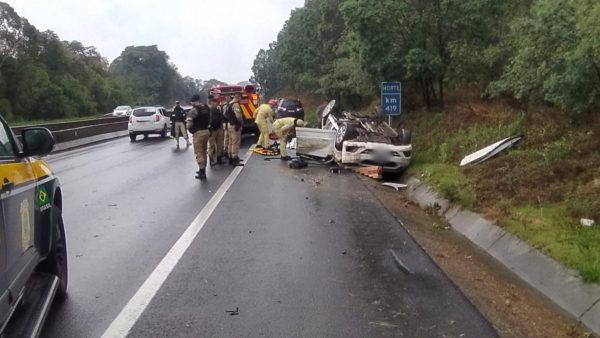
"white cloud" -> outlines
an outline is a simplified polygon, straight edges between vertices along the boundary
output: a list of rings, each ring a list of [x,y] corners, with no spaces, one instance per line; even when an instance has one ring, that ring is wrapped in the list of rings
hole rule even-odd
[[[223,81],[236,82],[247,80],[250,76],[252,63],[259,49],[268,47],[269,43],[275,40],[284,23],[289,17],[291,10],[304,4],[304,0],[231,0],[225,1],[183,0],[7,0],[19,15],[26,18],[40,30],[54,30],[62,40],[77,40],[88,46],[94,46],[110,61],[117,57],[127,45],[158,45],[159,49],[166,51],[177,66],[181,74],[203,79],[216,78]]]

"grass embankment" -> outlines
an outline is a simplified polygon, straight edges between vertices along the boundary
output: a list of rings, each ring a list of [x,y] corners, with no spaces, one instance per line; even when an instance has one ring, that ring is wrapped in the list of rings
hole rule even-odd
[[[413,130],[414,157],[409,173],[434,186],[444,197],[485,214],[507,230],[515,234],[546,254],[579,271],[583,280],[587,282],[600,282],[600,195],[600,117],[588,117],[576,124],[562,115],[549,112],[518,112],[509,107],[489,104],[480,104],[476,106],[454,105],[448,107],[445,113],[437,113],[424,111],[408,113],[403,118],[403,124]],[[525,137],[517,147],[507,151],[483,163],[465,167],[458,166],[461,158],[500,139],[521,133]],[[579,218],[592,218],[598,223],[590,228],[581,227]]]

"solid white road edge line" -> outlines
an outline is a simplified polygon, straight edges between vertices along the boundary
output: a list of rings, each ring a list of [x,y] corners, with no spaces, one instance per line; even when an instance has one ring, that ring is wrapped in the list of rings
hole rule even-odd
[[[101,338],[115,338],[126,337],[130,330],[135,324],[149,304],[157,292],[196,237],[233,183],[241,172],[244,167],[235,167],[231,173],[197,216],[137,291],[113,321],[103,334]],[[251,152],[246,158],[245,162],[246,164],[251,155]]]

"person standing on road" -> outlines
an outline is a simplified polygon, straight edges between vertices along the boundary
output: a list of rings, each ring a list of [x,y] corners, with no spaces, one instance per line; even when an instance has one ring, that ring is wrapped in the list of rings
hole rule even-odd
[[[286,161],[291,159],[287,152],[287,143],[289,142],[288,138],[292,136],[295,131],[295,127],[304,127],[304,122],[303,120],[291,117],[277,119],[273,124],[273,129],[279,140],[279,147],[281,156],[281,160]]]
[[[173,136],[176,140],[177,148],[180,148],[179,139],[182,135],[186,142],[186,146],[190,147],[189,137],[186,128],[186,123],[187,115],[183,108],[180,106],[180,102],[176,100],[176,104],[173,110],[172,120],[173,128]]]
[[[195,94],[190,100],[193,106],[188,118],[187,125],[188,130],[192,133],[193,140],[194,152],[199,169],[196,175],[197,179],[203,180],[207,179],[206,174],[207,150],[210,134],[209,130],[210,118],[210,111],[207,105],[201,103],[199,95]]]
[[[260,134],[259,138],[257,142],[257,148],[267,148],[270,143],[269,132],[269,128],[268,124],[273,122],[273,110],[277,105],[277,100],[270,100],[268,104],[261,104],[256,111],[255,116],[255,122],[259,130]]]
[[[223,154],[224,142],[223,115],[221,111],[218,107],[216,99],[212,96],[209,96],[208,104],[210,113],[210,119],[209,130],[210,134],[208,152],[211,166],[223,163],[222,158]]]
[[[228,126],[227,111],[229,106],[230,98],[229,96],[223,96],[222,99],[220,107],[219,105],[223,118],[224,141],[223,143],[224,153],[224,160],[229,160],[230,156],[229,155],[229,148],[228,150],[229,140]]]
[[[228,148],[228,152],[230,157],[229,161],[230,165],[240,165],[241,161],[238,154],[240,149],[242,128],[243,120],[242,110],[240,104],[241,97],[241,93],[236,93],[233,99],[229,105],[227,110],[228,128],[228,142],[229,140]]]

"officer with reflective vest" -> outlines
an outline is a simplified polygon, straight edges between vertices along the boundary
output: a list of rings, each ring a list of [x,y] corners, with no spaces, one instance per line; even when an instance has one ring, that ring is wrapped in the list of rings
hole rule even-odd
[[[241,93],[236,93],[233,99],[228,106],[227,112],[228,128],[228,153],[230,157],[229,160],[230,165],[240,165],[241,161],[238,154],[240,149],[241,141],[241,136],[243,124],[243,113],[240,105]]]
[[[287,143],[291,140],[287,139],[295,132],[295,127],[304,127],[304,122],[303,120],[291,117],[277,119],[273,124],[273,130],[277,136],[279,140],[279,147],[281,156],[281,160],[287,161],[292,158],[288,156],[287,149]]]
[[[255,122],[260,132],[259,138],[257,142],[257,148],[266,148],[270,145],[269,133],[269,129],[268,124],[273,122],[273,110],[277,105],[277,100],[270,100],[268,104],[261,104],[256,111],[255,116]]]
[[[188,130],[192,133],[193,140],[194,152],[199,169],[199,170],[196,174],[196,178],[202,180],[206,179],[207,148],[210,135],[209,129],[210,119],[210,110],[206,104],[201,103],[199,95],[195,94],[190,100],[193,106],[188,118],[187,125]]]
[[[224,142],[223,115],[221,111],[218,107],[216,99],[211,95],[208,100],[208,105],[210,113],[210,119],[209,130],[210,134],[208,152],[211,166],[223,163],[222,158],[223,154]]]

